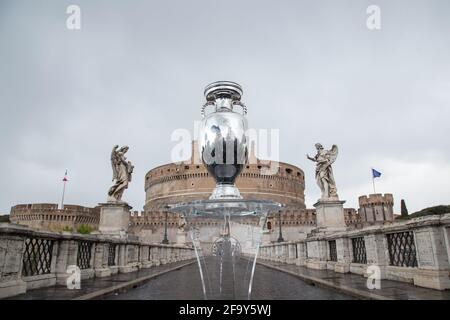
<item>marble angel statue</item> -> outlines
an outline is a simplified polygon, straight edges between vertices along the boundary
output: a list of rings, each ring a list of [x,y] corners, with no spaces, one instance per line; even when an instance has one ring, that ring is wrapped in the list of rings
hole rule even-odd
[[[115,145],[112,150],[111,155],[111,163],[112,167],[113,175],[112,181],[114,182],[113,186],[109,189],[108,194],[108,202],[122,202],[122,197],[124,190],[128,188],[128,185],[132,178],[132,174],[134,167],[127,159],[125,155],[129,148],[128,146],[124,146],[120,148],[118,145]]]
[[[316,163],[316,170],[315,175],[317,184],[321,190],[321,200],[338,200],[337,190],[333,174],[332,165],[335,161],[337,157],[338,153],[338,148],[336,144],[332,146],[331,150],[325,150],[320,143],[316,143],[315,146],[317,150],[317,154],[313,157],[310,157],[307,153],[307,158],[312,161]]]

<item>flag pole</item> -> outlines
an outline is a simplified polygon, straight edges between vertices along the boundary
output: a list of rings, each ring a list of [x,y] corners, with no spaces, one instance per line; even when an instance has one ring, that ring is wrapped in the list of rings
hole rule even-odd
[[[65,192],[67,180],[67,169],[64,177],[63,180],[63,188],[61,202],[61,210],[65,209],[64,208],[64,202]]]
[[[64,199],[65,195],[66,181],[64,181],[63,185],[63,189],[61,203],[61,209],[64,209]]]
[[[376,194],[376,192],[374,178],[373,167],[372,169],[372,173],[371,171],[372,175],[372,181],[374,194]]]

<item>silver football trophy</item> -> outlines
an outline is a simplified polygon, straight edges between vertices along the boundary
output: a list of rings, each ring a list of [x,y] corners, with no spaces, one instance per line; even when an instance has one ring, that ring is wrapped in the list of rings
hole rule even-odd
[[[210,198],[211,199],[242,199],[238,189],[235,185],[235,179],[240,173],[247,162],[248,154],[248,145],[246,133],[248,127],[246,118],[247,108],[241,101],[241,97],[243,92],[241,86],[237,83],[226,81],[217,81],[206,86],[204,93],[206,100],[201,112],[203,118],[199,137],[201,157],[203,163],[211,175],[215,178],[216,186]],[[205,109],[209,106],[215,106],[215,111],[205,115]],[[235,109],[238,105],[241,109],[241,113],[235,111]]]
[[[204,92],[206,102],[202,108],[202,123],[200,128],[199,141],[200,156],[210,175],[215,179],[216,185],[209,199],[178,203],[170,206],[171,211],[181,214],[186,217],[187,226],[196,254],[205,299],[220,299],[224,300],[245,298],[250,300],[257,255],[268,213],[280,210],[281,204],[272,201],[259,199],[243,199],[234,182],[247,163],[248,156],[247,121],[246,116],[247,108],[241,101],[243,90],[237,83],[226,81],[219,81],[207,85]],[[199,219],[206,219],[210,224],[207,229],[198,229]],[[246,272],[237,272],[238,268],[245,268]],[[214,110],[206,113],[208,107]],[[204,241],[211,237],[213,241]],[[245,255],[245,259],[240,258]]]

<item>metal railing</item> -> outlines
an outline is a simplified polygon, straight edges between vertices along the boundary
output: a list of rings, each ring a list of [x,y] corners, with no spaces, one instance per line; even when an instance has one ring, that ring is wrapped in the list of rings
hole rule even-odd
[[[49,274],[51,271],[51,267],[53,252],[54,240],[43,239],[39,238],[27,238],[25,241],[25,248],[23,256],[23,267],[22,272],[23,276],[32,276],[45,274]]]
[[[116,244],[111,243],[111,244],[108,245],[108,266],[115,266],[116,264]]]
[[[367,257],[365,243],[364,237],[358,237],[356,238],[352,238],[352,244],[353,258],[352,262],[355,263],[363,264],[367,264]]]
[[[86,241],[79,241],[78,244],[77,265],[81,270],[90,268],[91,266],[92,246],[92,242]]]
[[[332,241],[328,241],[329,249],[329,261],[337,262],[337,256],[336,241],[334,240],[330,240]]]
[[[418,265],[416,255],[416,249],[414,239],[414,233],[411,231],[404,231],[406,232],[401,232],[386,234],[387,241],[390,261],[390,265],[394,266],[407,267],[417,267]]]

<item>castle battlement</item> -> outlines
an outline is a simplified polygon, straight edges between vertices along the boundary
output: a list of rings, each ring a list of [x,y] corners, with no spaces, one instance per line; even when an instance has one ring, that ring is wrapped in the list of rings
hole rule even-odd
[[[10,213],[10,221],[17,224],[26,225],[32,228],[56,231],[61,231],[68,228],[74,230],[75,230],[81,225],[85,225],[97,230],[100,217],[100,208],[98,207],[91,208],[78,205],[65,205],[63,209],[59,209],[58,204],[44,203],[35,203],[33,204],[20,204],[12,207]]]
[[[390,221],[394,221],[393,207],[394,203],[394,199],[392,194],[386,193],[388,194],[369,194],[368,196],[364,195],[359,197],[359,207],[358,212],[361,216],[361,220],[365,223],[370,223]]]
[[[393,205],[394,203],[393,195],[389,193],[385,193],[387,194],[374,194],[364,195],[359,197],[359,205],[362,206],[367,205],[371,205],[384,204]]]

